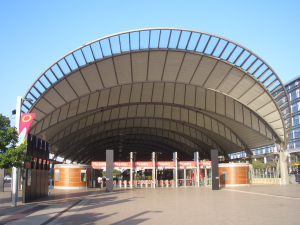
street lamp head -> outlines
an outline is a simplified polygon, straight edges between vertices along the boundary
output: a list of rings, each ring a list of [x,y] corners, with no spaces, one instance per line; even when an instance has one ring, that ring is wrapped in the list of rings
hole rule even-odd
[[[28,101],[29,102],[34,101],[30,98],[25,98],[21,100],[24,101]]]

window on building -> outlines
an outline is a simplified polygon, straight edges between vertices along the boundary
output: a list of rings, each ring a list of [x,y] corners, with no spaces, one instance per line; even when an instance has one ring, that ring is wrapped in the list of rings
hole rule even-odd
[[[251,176],[250,171],[247,171],[247,179],[251,179]]]
[[[300,128],[296,128],[294,131],[294,138],[299,138],[300,136]]]
[[[295,148],[300,148],[300,141],[299,140],[295,142]]]
[[[59,170],[57,169],[55,169],[55,176],[54,174],[55,178],[55,182],[59,182]]]
[[[294,117],[293,118],[293,124],[292,125],[294,126],[299,125],[299,116],[298,115]]]
[[[228,172],[227,171],[223,171],[222,178],[224,180],[228,180]]]
[[[294,87],[296,84],[296,82],[292,82],[289,86],[290,89]]]
[[[292,105],[292,113],[294,113],[298,111],[298,103],[297,102],[293,104]]]
[[[80,174],[81,180],[81,182],[86,182],[86,170],[81,170],[81,176]]]
[[[294,137],[294,132],[292,131],[291,130],[290,139],[293,139]]]
[[[296,99],[297,98],[297,94],[296,90],[295,90],[291,92],[290,97],[291,102],[292,101]]]

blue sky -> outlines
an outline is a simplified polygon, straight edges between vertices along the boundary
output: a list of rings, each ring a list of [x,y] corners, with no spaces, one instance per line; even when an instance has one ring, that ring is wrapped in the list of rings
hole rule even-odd
[[[95,39],[118,32],[140,28],[159,27],[172,27],[192,29],[211,33],[231,40],[246,47],[266,61],[279,76],[281,80],[285,83],[300,74],[299,61],[300,43],[300,0],[281,1],[277,0],[258,0],[244,1],[238,0],[184,1],[170,0],[133,1],[127,0],[103,1],[89,0],[81,1],[77,0],[43,1],[19,0],[15,1],[1,0],[0,5],[0,24],[1,30],[0,41],[1,45],[0,56],[0,113],[13,119],[11,112],[16,106],[16,96],[24,96],[29,88],[39,75],[50,65],[65,54],[82,45]]]

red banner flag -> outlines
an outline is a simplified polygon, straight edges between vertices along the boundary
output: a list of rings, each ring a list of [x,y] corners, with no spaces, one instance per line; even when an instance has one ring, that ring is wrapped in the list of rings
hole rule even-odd
[[[24,144],[25,141],[31,124],[35,116],[35,113],[23,113],[21,117],[19,129],[19,136],[18,145],[23,144]]]

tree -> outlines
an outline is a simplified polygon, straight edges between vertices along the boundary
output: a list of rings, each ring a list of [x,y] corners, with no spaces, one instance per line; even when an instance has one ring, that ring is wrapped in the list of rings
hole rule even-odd
[[[6,150],[10,147],[14,147],[17,142],[18,137],[16,129],[14,127],[10,127],[10,122],[9,118],[4,116],[1,113],[0,116],[0,153],[6,152]]]
[[[254,160],[252,161],[253,169],[259,169],[263,168],[263,165],[261,161],[259,160],[254,161],[256,160]]]
[[[8,169],[12,167],[21,168],[22,168],[24,163],[26,162],[30,162],[32,158],[32,157],[24,155],[27,146],[23,144],[19,146],[16,145],[18,138],[17,132],[15,128],[14,127],[10,127],[10,122],[9,118],[6,117],[1,114],[0,115],[0,168],[3,169]]]
[[[122,172],[116,169],[113,169],[113,176],[116,177],[121,176]],[[103,174],[101,175],[106,177],[106,171],[103,171],[102,173]]]

